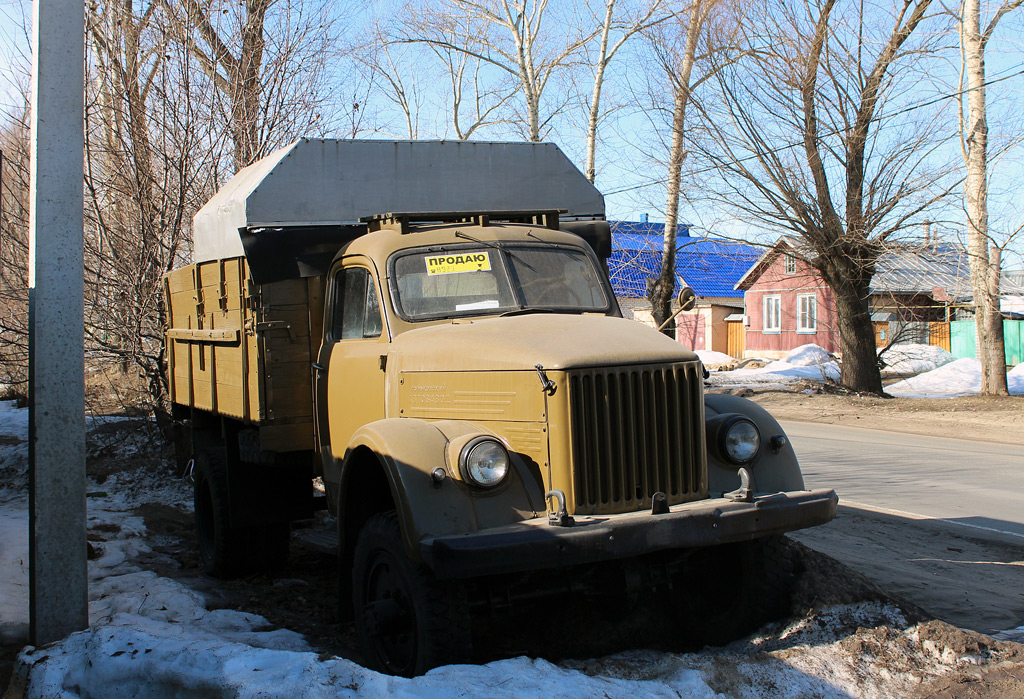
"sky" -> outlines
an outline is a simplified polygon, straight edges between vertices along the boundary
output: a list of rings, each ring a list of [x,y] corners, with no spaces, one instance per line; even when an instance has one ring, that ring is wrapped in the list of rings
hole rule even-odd
[[[597,187],[606,195],[608,217],[613,220],[640,220],[645,213],[653,221],[664,220],[665,196],[663,166],[654,161],[663,158],[663,148],[650,123],[658,118],[642,75],[626,66],[652,59],[629,53],[638,49],[627,46],[612,65],[605,93],[606,103],[619,105],[602,126],[598,163]],[[1023,132],[1019,104],[1024,98],[1024,9],[1004,17],[989,46],[987,57],[988,79],[993,82],[988,91],[994,155],[1000,143]],[[707,174],[694,176],[688,181],[681,207],[681,218],[692,225],[693,234],[751,239],[755,242],[769,242],[780,233],[739,220],[723,206],[703,200],[701,184]],[[1024,226],[1024,215],[1019,206],[1024,179],[1024,145],[993,160],[990,190],[991,223],[996,230]],[[20,27],[31,6],[24,0],[0,0],[0,110],[7,111],[18,102],[11,82],[28,53],[26,34]],[[950,94],[958,76],[954,60],[947,58],[935,64],[936,76],[893,100],[887,109],[932,108],[936,97]],[[578,117],[556,119],[552,139],[583,169],[583,128]],[[429,106],[432,96],[424,93],[420,137],[446,136],[446,128]],[[956,207],[934,212],[940,229],[953,236],[963,215]],[[388,0],[367,4],[354,23],[388,14],[394,4]],[[1024,234],[1020,243],[1012,247],[1003,264],[1007,268],[1024,268]],[[483,140],[515,140],[515,132],[494,129],[480,133]],[[953,161],[960,156],[954,140],[933,157]],[[395,129],[378,133],[374,137],[400,136],[400,122],[393,110],[387,120]],[[952,101],[938,101],[946,106],[946,128],[955,129]],[[585,76],[580,79],[579,92],[585,96],[589,89]],[[375,107],[382,115],[390,109],[383,99]],[[569,85],[559,84],[553,90],[570,90]]]

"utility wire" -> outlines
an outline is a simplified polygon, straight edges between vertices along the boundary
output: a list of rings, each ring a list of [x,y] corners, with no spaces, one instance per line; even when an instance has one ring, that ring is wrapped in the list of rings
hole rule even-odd
[[[956,98],[978,88],[968,88],[948,94],[939,96],[904,108],[889,114],[873,117],[870,122],[876,122],[894,117],[950,99]],[[605,197],[666,183],[668,178],[662,178],[606,192]],[[755,159],[760,155],[777,153],[802,146],[802,142],[788,144],[757,154],[738,159],[737,162],[744,162]],[[1024,65],[1015,72],[988,80],[980,87],[983,88],[1015,77],[1024,76]],[[718,170],[714,166],[689,172],[689,176],[697,175]],[[825,137],[839,135],[842,131],[834,129],[821,135]]]

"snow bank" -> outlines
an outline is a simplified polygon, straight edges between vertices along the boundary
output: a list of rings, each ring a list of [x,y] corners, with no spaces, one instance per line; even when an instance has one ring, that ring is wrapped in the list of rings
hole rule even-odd
[[[28,546],[29,515],[26,501],[0,506],[0,644],[24,643],[28,638],[29,572]]]
[[[708,382],[713,386],[724,387],[755,386],[759,388],[771,388],[786,389],[796,382],[808,380],[815,381],[838,381],[840,374],[839,366],[824,349],[816,345],[804,345],[791,351],[784,359],[772,362],[764,367],[756,369],[738,369],[726,372],[713,372]]]
[[[711,365],[731,363],[737,361],[731,356],[724,353],[711,350],[696,350],[696,354],[704,365]]]
[[[823,348],[814,344],[805,344],[790,351],[781,361],[794,366],[816,366],[832,362],[833,359],[829,352]]]
[[[0,401],[0,501],[20,495],[13,486],[24,482],[28,468],[28,409],[15,407],[15,401]]]
[[[931,345],[915,344],[895,345],[884,351],[881,357],[885,365],[882,369],[883,373],[891,373],[906,374],[927,372],[954,361],[953,355],[943,348]]]
[[[890,385],[884,390],[892,396],[911,398],[949,398],[962,396],[979,395],[981,385],[981,362],[974,358],[962,358],[932,370]],[[1024,394],[1024,364],[1019,364],[1006,375],[1010,394],[1019,395]]]
[[[211,612],[202,608],[197,596],[176,583],[145,575],[125,582],[117,607],[124,608],[99,625],[45,648],[24,650],[19,658],[20,671],[28,674],[27,698],[69,699],[102,696],[112,699],[178,696],[323,698],[330,697],[393,697],[441,699],[456,696],[517,697],[691,697],[697,699],[796,699],[810,696],[841,699],[904,696],[926,680],[978,661],[931,649],[895,608],[875,602],[833,607],[720,649],[684,654],[639,650],[599,658],[554,664],[545,660],[522,657],[477,665],[439,667],[421,678],[405,679],[381,675],[342,658],[321,658],[294,634],[259,630],[261,617],[225,611]],[[848,640],[863,628],[890,641],[875,650]]]

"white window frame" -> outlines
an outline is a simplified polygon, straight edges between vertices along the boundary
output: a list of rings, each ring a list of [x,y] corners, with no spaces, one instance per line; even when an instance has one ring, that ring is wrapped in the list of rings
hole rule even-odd
[[[767,333],[781,333],[781,295],[767,295],[763,297],[762,332]]]
[[[817,327],[817,295],[813,293],[797,295],[797,333],[808,334],[816,333]]]
[[[796,273],[796,259],[793,255],[785,254],[784,269],[785,273],[791,275]]]

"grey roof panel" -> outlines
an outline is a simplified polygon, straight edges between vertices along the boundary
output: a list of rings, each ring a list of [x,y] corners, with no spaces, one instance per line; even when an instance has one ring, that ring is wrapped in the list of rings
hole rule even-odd
[[[541,210],[566,209],[565,218],[604,217],[604,197],[553,143],[502,143],[451,141],[397,141],[300,139],[238,172],[194,217],[194,245],[196,262],[244,254],[237,230],[256,227],[329,226],[357,223],[361,217],[392,211],[421,211]]]

